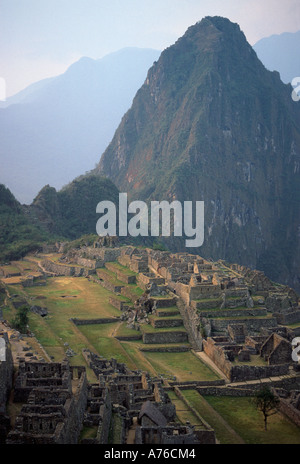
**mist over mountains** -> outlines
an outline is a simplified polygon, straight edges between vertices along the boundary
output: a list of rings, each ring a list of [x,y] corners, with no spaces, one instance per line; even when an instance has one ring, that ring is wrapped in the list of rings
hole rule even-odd
[[[296,77],[300,76],[300,54],[299,50],[300,36],[300,31],[293,33],[285,33],[264,38],[257,42],[253,47],[259,58],[268,70],[274,71],[275,70],[279,72],[281,78],[284,83],[289,83]]]
[[[0,160],[1,166],[0,181],[7,186],[21,203],[30,203],[44,185],[49,184],[58,189],[85,172],[93,168],[110,141],[123,115],[128,109],[137,90],[144,82],[148,69],[159,56],[159,51],[148,49],[126,48],[98,60],[84,57],[69,67],[64,74],[35,83],[2,104],[0,111]]]
[[[33,197],[46,183],[31,206],[25,208],[26,215],[34,221],[36,216],[40,229],[66,235],[73,226],[72,239],[85,232],[80,226],[80,214],[87,208],[94,212],[98,201],[93,194],[93,184],[89,187],[90,179],[107,177],[114,183],[101,183],[101,196],[105,198],[105,186],[109,185],[106,200],[118,191],[127,192],[130,200],[205,201],[205,243],[200,249],[189,250],[208,258],[223,259],[263,270],[272,280],[300,288],[300,215],[300,105],[291,99],[292,87],[283,83],[278,72],[272,72],[266,69],[238,26],[222,17],[207,17],[193,26],[173,45],[164,50],[157,61],[159,52],[147,51],[146,63],[142,51],[127,49],[98,61],[84,58],[70,67],[64,75],[38,83],[15,97],[15,103],[0,110],[0,134],[4,141],[1,145],[1,158],[6,161],[0,180],[15,192]],[[140,75],[140,86],[129,110],[130,102],[124,100],[131,72],[135,75],[139,52],[144,71]],[[172,238],[164,240],[169,249],[186,251],[182,241]],[[75,177],[80,174],[80,178],[58,193],[52,187],[60,188],[65,175]],[[81,163],[95,165],[95,152],[99,161],[96,167],[85,176]],[[63,214],[65,197],[73,212],[69,218]],[[114,135],[107,136],[112,121],[119,126]],[[21,153],[23,165],[19,167],[17,154]],[[133,96],[138,85],[135,81],[131,88]],[[124,78],[123,69],[131,70]],[[8,179],[13,179],[14,187],[9,185]],[[133,66],[128,66],[130,53]],[[80,199],[80,208],[76,212],[76,205]]]

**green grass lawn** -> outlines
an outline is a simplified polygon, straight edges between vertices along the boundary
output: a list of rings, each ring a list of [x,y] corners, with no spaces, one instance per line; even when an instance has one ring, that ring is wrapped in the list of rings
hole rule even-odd
[[[155,370],[161,374],[165,374],[173,376],[176,376],[177,380],[181,382],[197,380],[197,381],[206,380],[215,380],[220,379],[215,372],[214,372],[198,358],[190,352],[169,353],[167,352],[144,352],[145,356],[149,362],[155,369]]]
[[[109,359],[114,358],[121,363],[125,363],[131,369],[137,369],[137,365],[124,348],[122,344],[113,336],[117,334],[118,327],[121,323],[113,323],[111,324],[104,324],[84,325],[79,327],[80,331],[84,336],[91,344],[99,355],[105,358]]]
[[[159,315],[161,313],[167,313],[178,312],[180,315],[180,312],[177,306],[171,306],[173,307],[160,308],[156,309],[156,313]]]
[[[115,336],[131,337],[134,336],[141,336],[142,338],[142,333],[138,330],[128,328],[126,324],[126,322],[124,322],[117,328]]]
[[[113,267],[116,271],[120,271],[124,274],[128,276],[135,276],[139,275],[135,272],[124,266],[117,262],[110,262],[106,264],[114,265],[113,266]]]
[[[48,354],[54,358],[54,360],[60,362],[65,356],[66,350],[70,347],[77,355],[70,358],[71,365],[78,364],[85,365],[85,361],[81,353],[83,348],[91,348],[90,342],[78,328],[70,320],[70,318],[83,318],[87,319],[113,317],[120,316],[120,312],[109,303],[109,296],[112,294],[106,290],[101,286],[93,283],[84,278],[56,277],[58,278],[48,278],[46,287],[34,287],[26,288],[26,292],[30,302],[34,304],[47,307],[49,315],[44,318],[30,312],[29,315],[29,325],[31,330],[43,346]],[[25,290],[18,285],[10,290],[15,293],[24,294]],[[11,311],[7,310],[4,315],[8,319],[12,318],[15,314]],[[109,358],[114,354],[111,349]]]
[[[196,390],[181,390],[181,392],[184,396],[200,415],[214,430],[216,435],[217,440],[222,444],[239,444],[244,441],[230,428],[226,426],[223,419],[207,402]]]
[[[105,268],[99,268],[101,269],[97,269],[96,272],[99,278],[103,278],[103,280],[105,280],[116,286],[121,286],[119,287],[125,286],[124,282],[118,280],[115,273]]]
[[[139,287],[135,284],[129,284],[125,286],[130,290],[131,293],[137,297],[140,297],[144,294],[144,290]]]
[[[268,418],[268,430],[264,431],[264,422],[262,413],[258,411],[252,403],[251,398],[229,397],[218,397],[208,396],[204,398],[248,444],[300,444],[300,433],[299,428],[280,413],[279,413]]]
[[[13,265],[2,265],[4,266],[0,266],[0,270],[2,270],[4,274],[4,275],[11,274],[15,274],[20,273],[20,272],[19,268]]]

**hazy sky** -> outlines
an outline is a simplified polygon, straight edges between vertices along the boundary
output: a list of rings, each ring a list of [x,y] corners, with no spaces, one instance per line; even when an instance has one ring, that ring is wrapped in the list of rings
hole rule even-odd
[[[0,0],[0,76],[6,80],[7,96],[14,94],[28,85],[45,77],[53,76],[64,72],[68,66],[82,56],[98,59],[111,52],[130,46],[162,50],[171,45],[184,34],[187,28],[208,15],[212,16],[217,15],[226,17],[239,24],[252,46],[261,38],[284,32],[295,32],[300,30],[300,0]]]

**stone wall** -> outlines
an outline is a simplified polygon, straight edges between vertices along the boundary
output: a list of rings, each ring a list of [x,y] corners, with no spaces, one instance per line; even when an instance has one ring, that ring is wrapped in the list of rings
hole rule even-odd
[[[250,366],[246,365],[240,366],[233,366],[230,373],[230,381],[235,382],[241,382],[247,380],[253,380],[288,375],[289,371],[289,364],[280,364],[282,365],[262,366]]]
[[[13,375],[14,368],[13,364],[13,360],[10,347],[8,340],[0,335],[1,340],[5,340],[5,361],[0,361],[0,413],[5,412],[6,404],[11,387],[12,389]]]
[[[222,309],[211,311],[199,311],[199,316],[204,318],[229,317],[235,318],[238,317],[254,317],[252,318],[263,316],[267,316],[267,312],[266,309],[262,308],[263,309],[236,309],[220,310]]]
[[[108,442],[108,437],[109,435],[112,416],[112,407],[110,394],[107,389],[104,396],[104,401],[102,405],[101,404],[99,413],[101,418],[98,429],[97,434],[97,441],[101,444],[107,444]]]
[[[294,407],[294,406],[284,399],[280,398],[279,408],[280,412],[281,412],[285,415],[293,422],[299,427],[300,427],[300,411]]]
[[[240,324],[245,324],[247,330],[250,335],[253,335],[260,332],[261,328],[265,327],[266,328],[272,328],[277,326],[276,318],[260,319],[251,318],[247,319],[242,319],[237,322]],[[224,319],[214,319],[210,319],[202,322],[209,322],[213,331],[218,332],[223,332],[227,330],[228,325],[234,325],[237,321],[233,319],[232,320]]]
[[[140,348],[140,351],[145,352],[171,352],[169,353],[176,352],[187,352],[191,350],[189,346],[179,346],[181,347],[176,346],[176,347],[169,346],[167,347],[160,347],[154,348],[156,347],[146,348],[147,347]]]
[[[115,266],[114,263],[106,263],[105,266],[106,268],[116,274],[116,277],[118,280],[127,284],[135,284],[136,282],[136,276],[134,275],[129,275],[125,272]]]
[[[272,333],[262,346],[260,351],[261,355],[270,365],[288,363],[291,361],[292,352],[292,348],[291,343],[282,337],[278,334]]]
[[[134,302],[140,297],[129,287],[122,287],[120,293],[124,296],[131,300],[133,302]]]
[[[252,388],[244,388],[244,389],[228,387],[222,387],[220,388],[212,386],[198,386],[197,389],[198,393],[203,396],[220,396],[241,397],[249,397],[254,396],[255,390]]]
[[[56,441],[56,443],[61,444],[77,444],[79,439],[80,433],[82,428],[82,424],[87,404],[88,390],[88,385],[85,371],[82,371],[82,367],[71,366],[70,368],[73,374],[75,370],[79,369],[81,373],[76,390],[74,393],[73,400],[70,406],[68,413],[68,420],[64,422],[64,427],[60,436]]]
[[[76,261],[76,263],[80,266],[87,268],[94,269],[102,268],[103,266],[103,261],[99,259],[91,259],[80,257],[78,257]]]
[[[287,325],[295,324],[296,323],[300,322],[300,311],[291,311],[293,312],[283,313],[274,313],[273,316],[275,316],[278,324]]]
[[[180,343],[184,343],[188,342],[188,336],[186,332],[178,331],[173,331],[171,332],[149,333],[144,333],[143,336],[143,343],[146,344],[159,344]]]
[[[162,298],[150,297],[150,299],[156,306],[156,308],[166,308],[174,306],[176,306],[177,301],[178,299],[177,297],[171,298]]]
[[[145,290],[149,284],[150,285],[153,284],[162,285],[165,283],[165,279],[161,277],[157,277],[156,275],[151,273],[147,273],[143,274],[144,273],[140,273],[137,278],[138,285]]]
[[[191,306],[185,306],[180,303],[179,302],[179,306],[181,309],[181,314],[186,314],[186,317],[187,321],[185,321],[185,326],[187,330],[191,333],[192,339],[193,339],[196,346],[199,350],[202,350],[203,335],[204,335],[203,331],[201,329],[201,323],[199,315],[198,315],[196,310]]]
[[[89,275],[93,273],[93,270],[89,270],[82,268],[84,267],[68,265],[56,263],[50,260],[45,259],[41,263],[42,268],[49,272],[49,273],[54,274],[58,276],[68,276],[79,277]]]
[[[103,324],[107,324],[116,322],[120,320],[120,318],[116,318],[118,317],[114,318],[109,318],[87,319],[83,319],[71,318],[70,321],[74,323],[77,326],[86,325]]]
[[[16,419],[15,427],[8,435],[7,443],[12,444],[16,443],[27,444],[78,444],[82,424],[87,404],[88,389],[85,368],[81,366],[74,366],[70,367],[68,363],[26,363],[22,362],[20,366],[17,386],[18,394],[14,396],[14,401],[24,402],[25,398],[29,401],[24,404]],[[54,384],[53,379],[62,380]]]
[[[151,320],[151,325],[156,328],[164,328],[177,327],[181,327],[183,324],[183,320],[181,319],[154,319],[156,320]]]
[[[203,444],[215,444],[216,442],[215,432],[214,431],[206,421],[201,417],[199,413],[192,405],[182,393],[178,387],[175,387],[174,390],[177,397],[182,400],[189,410],[193,413],[195,417],[197,417],[201,425],[202,422],[202,430],[198,430],[201,435],[198,435],[198,436]]]
[[[207,310],[216,308],[220,308],[223,302],[223,298],[219,297],[221,298],[212,298],[200,300],[199,301],[195,300],[187,303],[189,306],[189,304],[195,309]]]
[[[234,365],[228,360],[222,346],[216,345],[212,339],[203,340],[204,351],[216,365],[226,376],[231,382],[243,382],[248,380],[252,380],[287,375],[289,372],[289,364],[284,364],[268,366]]]
[[[132,306],[126,302],[125,302],[121,300],[116,297],[110,296],[109,299],[109,303],[117,309],[123,312],[124,311],[126,311]]]

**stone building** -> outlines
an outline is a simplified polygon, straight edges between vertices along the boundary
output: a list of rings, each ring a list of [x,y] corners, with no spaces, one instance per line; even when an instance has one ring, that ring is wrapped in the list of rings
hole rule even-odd
[[[20,362],[18,376],[15,383],[14,402],[24,403],[16,419],[14,428],[9,432],[6,442],[8,444],[74,444],[78,442],[87,401],[87,384],[85,368],[81,366],[75,367],[69,365],[68,360],[61,363],[50,363],[26,362],[23,358]]]

